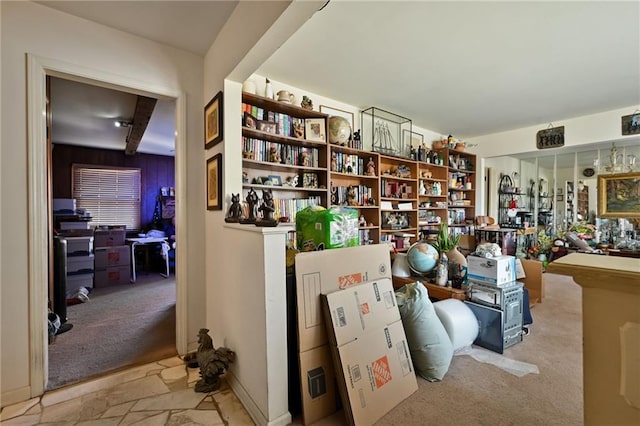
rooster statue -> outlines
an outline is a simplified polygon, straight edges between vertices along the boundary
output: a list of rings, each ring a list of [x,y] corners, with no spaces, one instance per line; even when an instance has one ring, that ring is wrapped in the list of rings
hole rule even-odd
[[[208,334],[209,330],[205,328],[200,328],[198,335],[198,340],[199,346],[195,355],[200,369],[200,380],[196,382],[194,390],[198,392],[208,393],[219,389],[221,383],[219,377],[235,360],[236,353],[225,347],[214,349],[212,339]]]

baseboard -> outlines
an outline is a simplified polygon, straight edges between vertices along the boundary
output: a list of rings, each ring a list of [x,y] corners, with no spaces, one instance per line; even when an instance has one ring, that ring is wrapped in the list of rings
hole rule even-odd
[[[31,390],[30,386],[26,386],[18,389],[0,393],[0,409],[8,406],[31,399]]]
[[[291,424],[292,420],[291,414],[288,411],[284,414],[276,419],[270,421],[267,419],[248,393],[237,379],[231,372],[227,371],[225,378],[226,378],[227,382],[247,411],[252,419],[256,424],[258,426],[285,426]]]

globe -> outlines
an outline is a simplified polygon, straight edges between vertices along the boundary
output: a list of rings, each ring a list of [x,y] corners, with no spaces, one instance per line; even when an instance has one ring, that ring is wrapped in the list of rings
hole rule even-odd
[[[331,116],[329,119],[329,141],[330,143],[343,145],[347,143],[351,134],[351,127],[349,123],[345,118],[337,116]]]
[[[428,273],[436,267],[439,256],[437,250],[429,243],[423,241],[421,242],[417,242],[410,246],[407,252],[407,259],[410,269],[415,273],[423,275]]]

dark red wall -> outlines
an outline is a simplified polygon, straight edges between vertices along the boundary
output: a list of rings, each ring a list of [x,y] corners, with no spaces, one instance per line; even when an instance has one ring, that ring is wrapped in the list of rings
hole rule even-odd
[[[53,198],[71,198],[72,186],[71,172],[72,164],[85,164],[118,167],[141,168],[141,194],[142,198],[141,213],[141,222],[143,227],[152,221],[156,200],[160,192],[160,186],[175,187],[175,168],[174,157],[138,153],[132,156],[126,155],[121,151],[88,148],[78,146],[54,144],[52,155],[52,184]]]

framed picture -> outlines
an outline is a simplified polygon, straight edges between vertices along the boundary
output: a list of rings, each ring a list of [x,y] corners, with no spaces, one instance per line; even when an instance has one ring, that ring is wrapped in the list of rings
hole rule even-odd
[[[346,119],[349,123],[351,127],[352,133],[354,130],[354,114],[350,112],[331,107],[326,106],[324,105],[320,105],[320,112],[326,114],[330,116],[338,116]]]
[[[270,175],[269,174],[268,179],[271,183],[271,185],[276,186],[282,186],[282,181],[280,176],[276,175]]]
[[[249,128],[256,129],[257,127],[257,121],[258,121],[254,116],[247,112],[244,112],[243,121],[243,126]]]
[[[598,196],[598,217],[605,218],[640,218],[640,172],[627,173],[604,175],[599,175],[597,188]]]
[[[263,120],[258,120],[257,123],[257,129],[268,133],[277,134],[278,132],[278,125],[277,123]]]
[[[305,120],[305,138],[308,140],[313,141],[326,142],[326,123],[324,118],[309,118]]]
[[[405,129],[403,129],[403,142],[405,146],[413,147],[416,149],[422,145],[424,141],[424,136],[421,134]]]
[[[206,106],[204,110],[204,123],[205,145],[205,149],[208,149],[212,147],[223,140],[223,95],[221,90]]]
[[[207,210],[222,210],[222,154],[217,154],[207,160]]]

